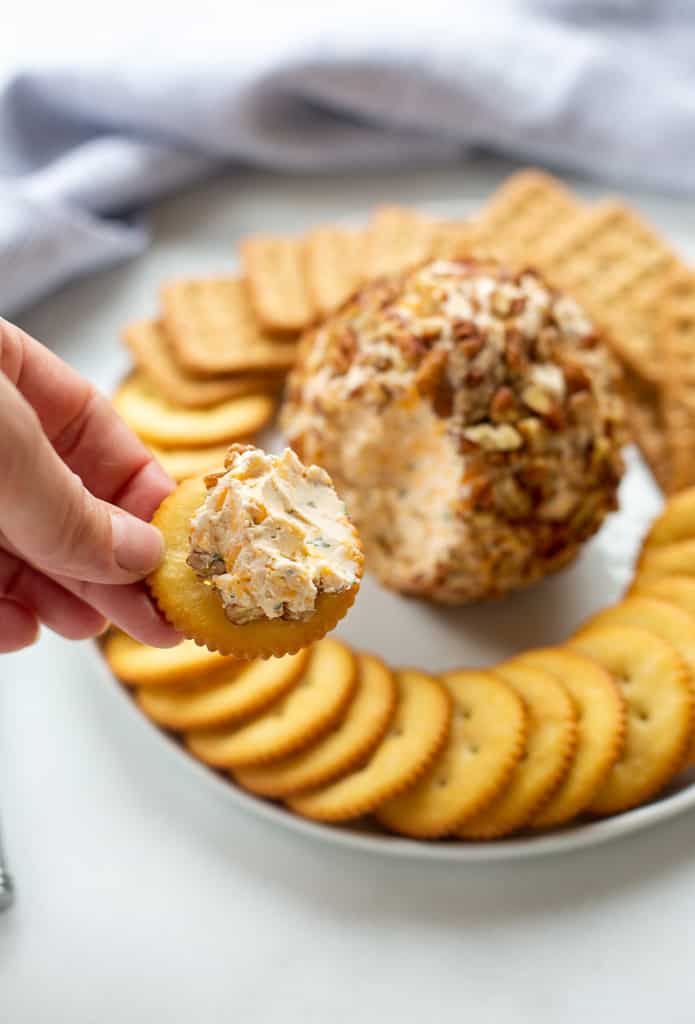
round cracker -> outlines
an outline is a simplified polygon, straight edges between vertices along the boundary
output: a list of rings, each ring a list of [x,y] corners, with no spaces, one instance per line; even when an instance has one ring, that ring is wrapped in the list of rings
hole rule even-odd
[[[393,673],[381,660],[366,654],[359,654],[357,690],[344,717],[330,733],[305,750],[278,761],[235,771],[234,778],[244,788],[258,795],[276,798],[284,797],[324,785],[351,771],[369,755],[382,738],[394,714],[396,705],[396,683]]]
[[[179,731],[204,728],[238,721],[261,712],[291,688],[306,669],[309,656],[308,649],[276,659],[237,662],[230,671],[225,669],[215,672],[213,677],[187,686],[139,688],[136,697],[137,703],[149,718],[167,728]]]
[[[625,704],[619,689],[608,671],[587,657],[563,647],[530,650],[518,656],[517,660],[548,672],[565,686],[577,710],[577,747],[567,775],[559,787],[528,825],[533,828],[551,828],[567,823],[585,810],[607,777],[622,750],[625,733]]]
[[[563,686],[548,672],[514,658],[495,667],[494,671],[519,694],[525,704],[528,716],[528,729],[525,752],[512,774],[510,782],[495,801],[457,830],[457,835],[470,839],[491,839],[512,833],[528,824],[567,775],[576,746],[576,714],[572,701]]]
[[[205,409],[188,409],[171,403],[156,391],[144,375],[136,371],[126,378],[117,390],[112,400],[114,408],[133,431],[145,441],[164,448],[191,447],[207,447],[248,437],[263,428],[272,418],[276,404],[271,396],[263,394],[251,395],[230,399]]]
[[[695,617],[695,578],[691,577],[673,575],[675,576],[651,577],[641,578],[637,576],[628,592],[628,597],[636,594],[655,597],[669,602],[676,605]]]
[[[677,575],[691,577],[695,576],[695,539],[678,541],[672,544],[654,545],[644,549],[637,563],[636,576],[642,580],[649,578]]]
[[[626,736],[622,753],[589,807],[594,815],[609,815],[637,806],[656,794],[682,765],[691,741],[695,711],[689,669],[673,646],[645,629],[624,625],[602,625],[584,629],[569,641],[570,646],[601,664],[613,675],[627,703]]]
[[[691,539],[695,539],[695,487],[690,487],[671,498],[667,501],[661,513],[654,521],[644,541],[644,548],[666,545]]]
[[[103,653],[113,673],[123,682],[129,685],[151,687],[188,682],[224,667],[231,671],[238,664],[237,660],[199,646],[191,640],[185,640],[176,646],[169,648],[150,647],[135,640],[123,632],[114,629],[110,631],[102,646]]]
[[[391,831],[417,838],[435,838],[451,832],[465,820],[479,813],[493,801],[507,783],[525,748],[526,716],[523,702],[516,692],[499,677],[489,672],[462,670],[443,675],[439,679],[451,694],[453,711],[447,742],[423,777],[405,792],[387,801],[376,812],[379,822]]]
[[[240,625],[233,624],[225,614],[222,603],[212,588],[199,578],[185,561],[190,553],[189,530],[190,518],[204,502],[207,492],[203,478],[192,478],[182,482],[162,503],[153,516],[152,523],[160,529],[165,541],[165,555],[157,569],[148,577],[147,583],[158,606],[165,617],[179,632],[212,650],[241,658],[278,657],[307,647],[332,629],[353,604],[359,587],[359,580],[352,588],[336,593],[319,593],[313,615],[305,620],[263,619]],[[355,543],[360,544],[355,531]],[[357,571],[361,575],[361,562]]]
[[[356,688],[356,662],[351,650],[332,638],[326,638],[313,647],[305,671],[288,695],[283,696],[260,715],[240,725],[188,731],[183,737],[189,750],[202,761],[216,767],[233,768],[262,763],[286,756],[306,746],[329,730],[345,713]]]
[[[445,742],[451,715],[451,701],[448,693],[436,678],[414,670],[402,670],[396,674],[398,698],[395,714],[388,731],[367,762],[359,769],[330,784],[290,798],[286,802],[293,811],[307,818],[323,821],[343,821],[368,813],[415,782],[427,768]]]
[[[685,662],[690,672],[693,695],[695,700],[695,618],[682,608],[666,600],[654,596],[635,594],[612,606],[607,607],[592,617],[579,632],[584,628],[605,625],[629,625],[646,629],[673,645]],[[689,761],[695,758],[695,745],[691,739],[688,756]]]
[[[166,449],[151,444],[147,446],[168,475],[177,482],[181,481],[190,477],[200,476],[221,468],[228,450],[228,443],[202,448],[178,448]]]

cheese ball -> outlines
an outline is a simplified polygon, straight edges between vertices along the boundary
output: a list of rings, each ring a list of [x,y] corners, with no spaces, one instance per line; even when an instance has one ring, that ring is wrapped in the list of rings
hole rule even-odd
[[[494,262],[434,261],[402,274],[372,282],[302,339],[298,363],[291,376],[281,420],[290,442],[302,459],[326,467],[360,532],[368,566],[387,587],[442,602],[462,603],[501,595],[535,581],[567,564],[617,505],[616,493],[623,469],[620,448],[625,439],[618,371],[593,324],[575,300],[553,288],[534,269],[512,272]]]

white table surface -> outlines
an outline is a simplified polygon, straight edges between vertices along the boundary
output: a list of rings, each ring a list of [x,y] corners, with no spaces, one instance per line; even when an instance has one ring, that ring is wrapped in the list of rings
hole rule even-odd
[[[145,729],[134,729],[129,709],[97,680],[84,648],[45,634],[34,649],[0,659],[0,810],[7,854],[18,892],[15,908],[0,918],[0,1021],[10,1024],[152,1024],[156,1022],[299,1022],[473,1020],[478,1024],[573,1021],[692,1022],[695,994],[692,958],[695,910],[695,814],[600,848],[556,858],[486,867],[393,861],[318,845],[235,811],[174,768]],[[313,180],[238,173],[172,200],[150,215],[155,244],[145,258],[71,287],[22,318],[23,325],[107,389],[127,362],[116,337],[123,320],[152,311],[158,283],[169,275],[225,268],[236,236],[252,230],[285,230],[362,209],[377,201],[449,201],[453,210],[485,195],[509,168],[483,160],[462,167]],[[633,198],[666,229],[693,230],[693,208],[658,196]]]

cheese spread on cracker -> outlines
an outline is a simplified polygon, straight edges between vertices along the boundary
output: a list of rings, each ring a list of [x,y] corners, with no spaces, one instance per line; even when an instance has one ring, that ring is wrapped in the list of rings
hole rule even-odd
[[[268,454],[252,446],[236,445],[230,448],[223,470],[206,477],[207,498],[190,520],[190,552],[187,563],[215,589],[231,622],[241,625],[261,619],[308,619],[314,613],[318,593],[339,593],[355,586],[359,577],[360,554],[355,531],[327,473],[317,465],[305,466],[289,448],[280,455]]]

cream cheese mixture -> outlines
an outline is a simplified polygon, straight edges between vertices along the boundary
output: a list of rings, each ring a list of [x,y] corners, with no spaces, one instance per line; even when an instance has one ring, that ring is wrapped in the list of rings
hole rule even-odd
[[[314,613],[318,593],[338,593],[358,584],[361,556],[356,533],[327,473],[317,465],[305,466],[289,448],[280,455],[267,454],[251,446],[236,445],[230,448],[223,471],[206,476],[207,497],[190,522],[190,554],[187,561],[196,573],[211,584],[221,599],[227,617],[238,626],[264,618],[307,619]]]

